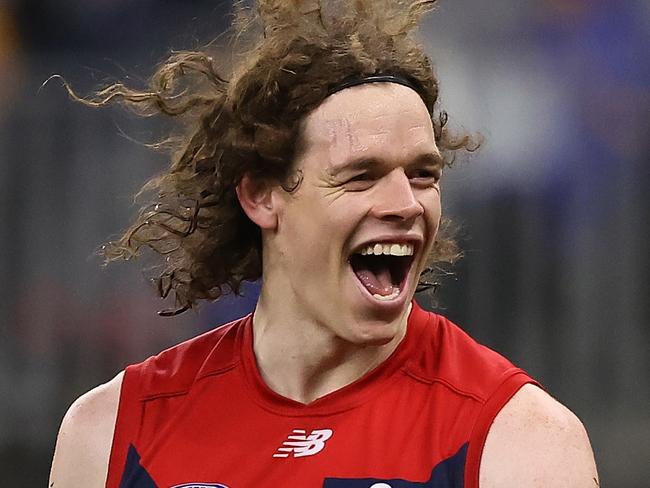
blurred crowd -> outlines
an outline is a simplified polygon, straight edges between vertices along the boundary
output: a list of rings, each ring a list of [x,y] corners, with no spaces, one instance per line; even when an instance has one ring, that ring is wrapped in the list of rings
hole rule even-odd
[[[545,0],[534,2],[511,0],[444,0],[422,30],[442,83],[441,101],[455,126],[483,134],[486,144],[467,161],[461,159],[445,177],[444,198],[447,212],[460,226],[465,257],[436,299],[443,312],[484,342],[515,360],[583,418],[592,437],[603,486],[642,488],[650,477],[650,302],[648,298],[650,271],[646,231],[650,208],[650,57],[650,3],[645,0]],[[172,319],[160,319],[155,312],[168,305],[157,300],[137,262],[102,267],[94,251],[125,227],[136,209],[132,197],[144,181],[166,165],[165,156],[148,151],[142,143],[153,142],[165,126],[155,121],[142,121],[115,109],[96,111],[72,103],[56,81],[41,86],[54,73],[61,74],[83,93],[115,79],[141,84],[171,49],[192,49],[209,41],[229,24],[230,0],[0,0],[0,309],[0,481],[3,486],[45,484],[58,424],[68,405],[81,393],[116,374],[120,369],[182,339],[239,316],[253,309],[259,284],[248,285],[243,298],[228,298]]]

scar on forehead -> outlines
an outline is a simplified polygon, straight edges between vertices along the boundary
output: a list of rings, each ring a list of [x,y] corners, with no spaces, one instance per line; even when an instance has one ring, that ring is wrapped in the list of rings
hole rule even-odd
[[[346,118],[342,119],[332,120],[327,122],[328,142],[333,146],[345,144],[349,147],[353,148],[359,145],[358,137],[354,130],[352,129],[350,121]]]
[[[326,125],[328,137],[328,141],[332,144],[339,142],[339,135],[342,128],[344,133],[350,133],[349,122],[345,119],[337,119],[335,120],[330,120],[326,121]]]
[[[367,145],[362,143],[362,139],[373,140],[379,139],[383,136],[389,135],[392,131],[388,129],[382,129],[376,128],[370,131],[364,131],[358,128],[354,128],[348,119],[334,121],[328,125],[328,141],[332,146],[345,144],[353,151],[365,149]]]
[[[409,127],[408,127],[407,131],[410,132],[422,130],[430,130],[431,128],[430,126],[421,124],[416,124]]]

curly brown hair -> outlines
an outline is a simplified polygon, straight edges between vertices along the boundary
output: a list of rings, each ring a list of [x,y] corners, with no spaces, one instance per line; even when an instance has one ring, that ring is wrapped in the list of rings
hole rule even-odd
[[[458,149],[474,150],[477,146],[470,136],[453,137],[446,129],[447,113],[437,110],[438,86],[431,61],[413,35],[423,15],[434,7],[436,0],[361,0],[338,2],[319,0],[258,0],[255,9],[236,2],[233,26],[230,32],[232,44],[240,45],[240,62],[235,62],[227,77],[207,50],[175,53],[154,73],[146,90],[136,90],[116,82],[87,99],[78,98],[69,88],[72,97],[88,105],[103,106],[116,101],[144,116],[163,114],[184,121],[185,135],[176,141],[171,168],[147,182],[142,191],[155,193],[153,201],[142,209],[132,225],[118,239],[101,248],[107,262],[135,257],[146,246],[162,257],[162,269],[155,281],[161,298],[174,291],[176,308],[160,313],[169,316],[190,309],[202,299],[215,300],[228,290],[239,294],[241,282],[258,280],[262,273],[262,246],[260,229],[244,214],[234,191],[244,174],[281,184],[286,191],[294,191],[301,182],[292,165],[301,147],[301,121],[327,97],[331,89],[350,77],[390,74],[405,78],[414,85],[432,117],[436,141],[449,165]],[[454,261],[460,254],[453,238],[444,224],[436,239],[429,266],[419,282],[422,287],[431,286],[431,275],[438,263]]]

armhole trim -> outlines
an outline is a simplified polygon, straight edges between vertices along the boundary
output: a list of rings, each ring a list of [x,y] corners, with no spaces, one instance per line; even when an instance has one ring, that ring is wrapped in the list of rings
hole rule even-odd
[[[136,441],[141,423],[142,405],[139,398],[140,388],[140,369],[143,365],[131,365],[126,368],[120,390],[120,395],[109,460],[106,488],[119,488],[125,466],[130,445]]]
[[[494,392],[487,400],[481,409],[473,428],[470,437],[465,468],[465,483],[464,488],[479,488],[479,476],[480,464],[484,447],[489,430],[497,415],[501,410],[520,388],[526,384],[532,384],[542,387],[538,383],[529,376],[522,369],[517,369],[506,371],[504,379]]]

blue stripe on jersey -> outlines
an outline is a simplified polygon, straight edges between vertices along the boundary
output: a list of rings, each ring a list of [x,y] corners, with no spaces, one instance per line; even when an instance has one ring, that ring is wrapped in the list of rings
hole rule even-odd
[[[323,484],[323,488],[368,488],[377,484],[382,488],[464,488],[464,470],[468,444],[464,444],[455,455],[439,463],[432,471],[431,478],[424,482],[415,482],[399,479],[386,479],[364,478],[354,479],[332,478],[326,478]],[[134,446],[130,445],[128,452],[125,469],[120,484],[120,488],[158,488],[154,481],[140,463],[140,457]]]
[[[436,465],[429,480],[424,482],[416,482],[399,479],[384,479],[364,478],[356,479],[326,478],[322,488],[366,488],[375,486],[383,488],[463,488],[464,484],[464,471],[468,444],[464,444],[456,454]]]
[[[158,488],[154,481],[144,468],[140,465],[140,456],[135,447],[131,444],[128,451],[127,456],[125,469],[120,483],[119,488]]]

